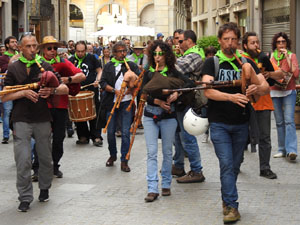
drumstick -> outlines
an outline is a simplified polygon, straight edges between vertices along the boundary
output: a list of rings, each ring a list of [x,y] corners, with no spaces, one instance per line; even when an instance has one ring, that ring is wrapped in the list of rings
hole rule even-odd
[[[94,83],[90,83],[92,84],[88,84],[81,87],[81,89],[83,89],[90,86],[94,85]]]

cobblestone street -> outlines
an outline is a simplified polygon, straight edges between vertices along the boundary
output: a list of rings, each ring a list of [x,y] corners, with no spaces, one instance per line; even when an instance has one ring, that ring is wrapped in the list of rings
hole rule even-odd
[[[133,147],[130,163],[131,173],[125,173],[120,170],[120,163],[119,158],[112,169],[104,166],[108,156],[106,135],[103,148],[95,147],[91,144],[84,146],[75,145],[76,137],[65,139],[65,153],[61,162],[61,169],[64,174],[62,179],[54,178],[50,194],[50,201],[46,203],[40,203],[37,199],[39,193],[38,184],[34,183],[34,200],[31,205],[31,209],[26,213],[20,213],[16,210],[18,205],[16,185],[16,175],[12,139],[8,145],[1,145],[0,168],[0,225],[14,225],[57,224],[55,225],[72,224],[131,225],[135,224],[142,225],[150,224],[161,225],[165,224],[192,225],[199,224],[204,225],[223,224],[223,218],[221,206],[219,171],[218,162],[211,143],[201,143],[201,137],[198,138],[202,159],[203,171],[206,178],[205,183],[187,184],[179,184],[173,179],[171,197],[161,197],[153,203],[145,203],[143,198],[147,195],[146,172],[146,153],[145,140],[140,129]],[[261,225],[300,225],[300,169],[299,158],[294,164],[283,158],[275,159],[271,156],[271,168],[278,175],[278,179],[270,180],[259,176],[258,154],[247,151],[245,157],[238,180],[238,184],[241,219],[237,224]],[[275,124],[272,118],[272,155],[276,153],[277,139]],[[186,158],[186,171],[189,171],[189,164]],[[120,138],[118,138],[118,149],[120,145]],[[161,153],[159,157],[161,164]]]

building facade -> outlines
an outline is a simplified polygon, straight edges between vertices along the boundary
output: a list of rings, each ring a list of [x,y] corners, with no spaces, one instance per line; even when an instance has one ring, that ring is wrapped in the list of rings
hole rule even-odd
[[[292,50],[300,57],[300,2],[296,0],[209,0],[211,1],[203,0],[192,0],[192,29],[197,33],[198,37],[212,35],[216,35],[219,27],[228,21],[237,23],[241,31],[242,35],[248,31],[254,31],[259,35],[261,42],[263,51],[271,52],[271,44],[273,35],[278,32],[286,32],[292,41]]]
[[[97,37],[92,36],[91,34],[102,29],[103,24],[119,23],[136,26],[144,26],[154,28],[156,33],[162,32],[165,37],[172,35],[174,30],[178,28],[186,29],[191,27],[191,0],[100,0],[70,0],[70,18],[69,25],[70,23],[69,38],[77,41],[81,39],[90,41],[92,42],[97,41]]]
[[[31,32],[36,35],[38,41],[40,42],[43,36],[52,35],[62,40],[67,40],[68,34],[68,29],[67,29],[69,21],[68,17],[69,13],[68,11],[69,7],[69,0],[0,0],[0,22],[1,26],[0,35],[0,42],[2,43],[6,37],[12,35],[18,38],[25,32]]]

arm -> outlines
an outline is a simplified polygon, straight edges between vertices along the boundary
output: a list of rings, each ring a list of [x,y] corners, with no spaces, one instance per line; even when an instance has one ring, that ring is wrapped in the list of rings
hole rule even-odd
[[[195,71],[198,71],[201,66],[203,62],[201,56],[195,53],[194,54],[190,54],[179,58],[177,59],[176,68],[181,74],[186,74],[191,73]]]
[[[242,107],[246,107],[245,106],[249,100],[246,96],[240,93],[232,94],[222,92],[216,89],[205,89],[204,92],[205,96],[210,99],[212,100],[219,101],[230,101]],[[204,74],[203,77],[202,81],[205,82],[209,82],[214,80],[214,77],[209,75]]]

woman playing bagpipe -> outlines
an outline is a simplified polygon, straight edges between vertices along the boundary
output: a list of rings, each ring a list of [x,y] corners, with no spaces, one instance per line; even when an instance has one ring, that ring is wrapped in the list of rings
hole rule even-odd
[[[159,134],[161,135],[162,143],[163,159],[161,171],[162,181],[162,196],[169,196],[171,193],[170,189],[172,178],[171,172],[172,164],[172,146],[177,125],[174,102],[177,100],[179,93],[175,92],[168,96],[160,94],[161,90],[156,93],[155,91],[151,92],[148,90],[158,88],[164,84],[167,79],[165,78],[181,78],[179,79],[175,79],[179,86],[193,85],[190,80],[179,73],[175,68],[175,56],[170,46],[162,41],[155,41],[148,49],[150,70],[145,73],[143,83],[143,92],[148,94],[146,100],[147,104],[144,113],[144,131],[147,148],[147,171],[148,193],[145,199],[146,202],[153,202],[159,196],[158,185],[158,172],[157,163],[158,142]]]

